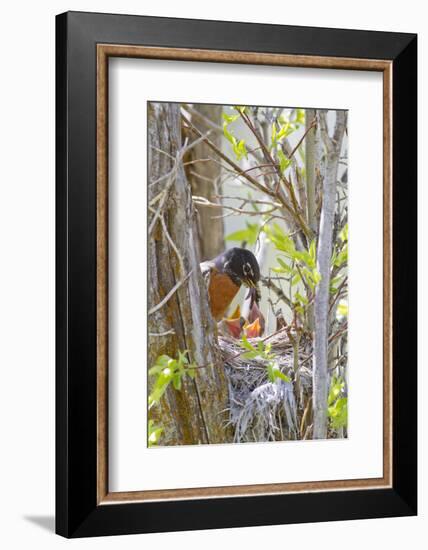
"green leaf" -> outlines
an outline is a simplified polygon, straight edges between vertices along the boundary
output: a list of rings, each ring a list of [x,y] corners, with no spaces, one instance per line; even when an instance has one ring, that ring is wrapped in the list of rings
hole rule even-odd
[[[240,116],[239,114],[229,115],[223,112],[223,132],[225,137],[230,143],[237,159],[237,160],[241,160],[244,156],[246,159],[248,155],[244,140],[242,139],[238,141],[236,137],[232,135],[232,134],[228,129],[229,124],[233,123]]]
[[[244,348],[250,351],[259,353],[258,352],[254,346],[248,341],[247,337],[243,334],[241,340],[241,342]]]
[[[168,366],[168,362],[172,359],[167,355],[162,355],[157,358],[154,366],[149,369],[149,375],[155,375],[160,373],[164,368]]]
[[[299,274],[297,274],[292,278],[291,285],[293,286],[297,285],[301,280],[301,278]]]
[[[169,381],[168,383],[164,383],[156,386],[149,396],[149,409],[154,405],[158,403],[165,392],[169,384]]]
[[[272,125],[271,142],[272,147],[274,147],[277,141],[276,139],[277,133],[276,123],[274,122]]]
[[[348,262],[348,247],[346,244],[339,254],[338,253],[335,259],[334,264],[336,267],[341,267]]]
[[[315,289],[315,284],[312,276],[312,272],[306,268],[304,266],[302,269],[301,267],[302,274],[307,286],[309,286],[312,291]]]
[[[305,251],[296,251],[294,254],[295,259],[299,260],[310,268],[312,269],[316,267],[316,263],[315,259],[312,258],[311,254]]]
[[[179,351],[177,360],[165,355],[159,356],[156,360],[155,365],[149,369],[149,376],[156,376],[156,379],[152,387],[152,391],[149,396],[149,409],[158,403],[171,383],[176,390],[181,390],[183,379],[187,374],[191,377],[195,376],[193,365],[189,366],[189,360],[187,356],[188,351],[186,350],[183,352]]]
[[[288,159],[288,158],[280,148],[277,152],[280,165],[280,169],[283,174],[290,165],[291,163],[291,159]]]
[[[232,144],[233,148],[236,144],[236,138],[228,131],[227,127],[227,123],[223,123],[223,131],[224,135],[228,141]]]
[[[338,429],[347,426],[347,398],[343,396],[343,392],[345,385],[343,378],[334,376],[331,381],[331,383],[328,398],[328,407],[327,412],[330,419],[330,424],[333,429]]]
[[[286,256],[291,257],[295,254],[296,251],[292,239],[287,235],[284,232],[278,224],[274,223],[272,226],[266,225],[263,229],[267,236],[270,242],[272,242],[277,249],[278,250],[285,253]]]
[[[282,269],[282,272],[288,273],[288,274],[293,272],[290,266],[279,257],[276,257],[277,261],[280,265]]]
[[[322,277],[318,270],[316,268],[312,270],[311,275],[312,273],[312,278],[314,282],[315,286],[316,285],[321,281]]]
[[[330,280],[330,285],[334,286],[335,287],[340,286],[341,281],[342,283],[343,278],[340,274],[339,276],[335,277]]]
[[[280,371],[274,371],[275,378],[279,378],[283,380],[283,381],[288,383],[290,382],[290,378]]]
[[[328,415],[330,418],[331,425],[333,429],[339,429],[347,426],[348,417],[347,412],[347,397],[338,398],[334,405],[328,407]]]
[[[313,271],[316,267],[316,251],[314,243],[310,245],[310,251],[297,251],[293,241],[276,223],[271,226],[265,226],[263,230],[266,234],[270,242],[272,242],[277,249],[282,252],[288,257],[308,266]]]
[[[225,113],[223,113],[222,116],[223,120],[227,123],[225,124],[229,124],[233,122],[239,118],[239,114],[230,115]]]
[[[337,398],[339,396],[345,385],[344,380],[340,377],[333,377],[330,385],[330,389],[328,397],[328,405],[331,405]]]
[[[189,376],[191,379],[195,379],[196,371],[196,370],[197,369],[189,367],[191,368],[187,368],[186,371]]]
[[[157,445],[159,441],[160,437],[160,436],[164,430],[165,429],[161,426],[157,426],[154,424],[154,420],[150,419],[148,425],[148,443],[149,447]]]
[[[244,156],[246,159],[248,155],[244,140],[240,140],[238,143],[235,139],[235,143],[233,145],[233,150],[237,158],[237,160],[241,160]]]
[[[228,235],[226,238],[227,241],[237,241],[242,242],[244,241],[251,245],[255,244],[257,240],[259,232],[259,225],[246,222],[247,228],[236,231]]]
[[[181,368],[182,368],[183,365],[187,365],[189,362],[188,358],[187,357],[187,350],[184,352],[179,351],[178,354],[179,358],[178,359],[178,367]]]
[[[290,382],[290,378],[288,377],[283,373],[281,371],[277,363],[275,362],[268,363],[267,370],[269,380],[273,383],[277,380],[275,379],[280,379],[284,381],[285,382]]]
[[[315,239],[313,239],[310,244],[309,251],[310,256],[315,264],[316,260],[316,243]]]
[[[345,317],[349,316],[348,315],[348,306],[346,302],[344,301],[340,301],[337,308],[337,312],[340,316]]]
[[[178,374],[174,375],[173,380],[173,385],[176,390],[181,390],[182,384],[182,378],[179,372]]]
[[[283,138],[287,137],[296,130],[296,125],[292,123],[283,116],[281,116],[280,118],[279,116],[280,129],[277,134],[276,137],[277,142],[280,142]]]
[[[260,353],[257,351],[253,351],[255,352],[246,352],[241,355],[242,358],[247,359],[255,359],[255,358],[260,356]]]
[[[303,304],[307,305],[308,304],[308,300],[307,298],[302,296],[299,292],[296,292],[295,294],[295,298],[300,302]]]
[[[305,110],[303,109],[296,109],[296,112],[295,123],[300,124],[305,124]]]
[[[345,225],[339,234],[339,238],[340,238],[342,242],[347,242],[348,240],[348,224],[345,224]]]

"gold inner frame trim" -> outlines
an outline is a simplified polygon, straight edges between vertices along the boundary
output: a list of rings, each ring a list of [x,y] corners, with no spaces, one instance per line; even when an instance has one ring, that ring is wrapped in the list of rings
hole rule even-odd
[[[387,488],[392,487],[392,281],[392,62],[383,60],[368,60],[356,58],[344,58],[194,49],[98,44],[97,49],[97,365],[97,504],[104,505],[111,503],[232,497],[288,493]],[[383,298],[383,476],[379,478],[264,484],[233,486],[121,492],[109,492],[108,485],[108,61],[109,57],[119,57],[228,63],[351,70],[378,71],[383,73]]]

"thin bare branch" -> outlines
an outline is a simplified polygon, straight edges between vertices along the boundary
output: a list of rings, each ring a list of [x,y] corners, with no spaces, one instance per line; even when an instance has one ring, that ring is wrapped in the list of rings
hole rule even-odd
[[[174,286],[161,301],[155,306],[150,309],[149,308],[148,314],[149,316],[153,314],[164,306],[174,294],[189,278],[192,272],[191,270],[186,276],[174,285]]]

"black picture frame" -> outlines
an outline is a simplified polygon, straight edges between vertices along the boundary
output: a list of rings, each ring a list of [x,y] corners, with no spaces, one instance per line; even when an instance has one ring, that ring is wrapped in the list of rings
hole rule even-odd
[[[416,515],[417,511],[417,347],[416,343],[417,301],[416,296],[417,202],[417,35],[411,34],[286,26],[73,12],[69,12],[56,17],[56,408],[56,533],[66,537],[76,537],[342,520]],[[342,57],[369,60],[388,60],[392,62],[393,96],[392,123],[393,229],[392,233],[393,263],[393,367],[392,388],[393,410],[393,479],[391,488],[334,491],[152,502],[137,502],[97,505],[97,404],[96,227],[97,120],[96,115],[96,47],[99,43],[213,50],[273,53],[325,57]]]

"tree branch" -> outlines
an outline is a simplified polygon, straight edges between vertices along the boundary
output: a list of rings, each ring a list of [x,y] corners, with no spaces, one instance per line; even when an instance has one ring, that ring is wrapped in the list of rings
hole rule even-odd
[[[320,223],[317,256],[317,269],[321,276],[321,280],[316,287],[314,308],[315,312],[315,327],[313,366],[313,412],[314,418],[313,439],[325,439],[327,435],[327,401],[329,381],[328,376],[328,333],[330,268],[335,207],[335,200],[338,166],[342,143],[345,130],[347,117],[345,111],[337,111],[333,139],[329,137],[326,116],[326,112],[319,112],[321,136],[327,152],[326,167],[326,174],[323,184],[323,200]]]

